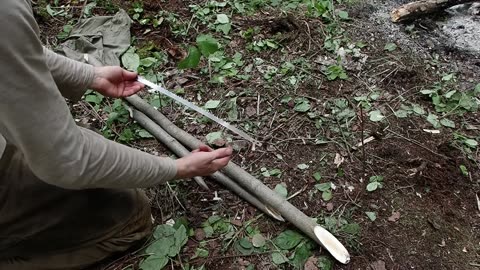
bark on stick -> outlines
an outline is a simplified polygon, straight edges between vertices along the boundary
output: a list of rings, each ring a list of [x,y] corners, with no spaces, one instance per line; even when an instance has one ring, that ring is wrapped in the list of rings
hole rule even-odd
[[[174,153],[178,156],[182,157],[187,155],[191,152],[188,150],[174,138],[144,114],[137,110],[132,110],[132,117],[136,121],[156,138],[170,149]],[[219,183],[235,193],[242,198],[256,207],[263,212],[280,221],[284,221],[280,214],[275,213],[273,209],[269,209],[265,204],[260,201],[222,173],[216,172],[211,177]]]
[[[291,204],[284,198],[258,180],[233,162],[230,162],[223,170],[229,177],[235,180],[238,184],[265,204],[270,206],[312,239],[325,248],[338,260],[343,263],[348,263],[350,259],[348,252],[338,240],[320,226],[311,218]],[[172,136],[191,149],[197,149],[202,143],[197,139],[175,125],[161,113],[138,96],[132,96],[126,99],[131,104],[144,113],[159,125]],[[324,233],[317,233],[320,231]]]
[[[398,22],[415,19],[419,17],[434,13],[448,8],[453,6],[470,2],[475,2],[471,0],[421,0],[419,1],[411,2],[393,10],[391,13],[391,20],[394,22]]]

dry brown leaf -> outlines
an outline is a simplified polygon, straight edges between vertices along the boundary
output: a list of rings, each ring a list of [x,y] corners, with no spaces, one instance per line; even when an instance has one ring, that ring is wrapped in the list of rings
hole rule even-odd
[[[334,207],[333,203],[329,203],[326,205],[327,211],[332,211]]]
[[[396,222],[399,218],[400,220],[400,213],[398,212],[393,212],[391,216],[388,219],[388,221],[392,222]]]
[[[384,261],[380,260],[375,262],[374,262],[370,264],[370,269],[373,270],[386,270],[386,266]]]
[[[309,257],[304,266],[304,270],[319,270],[318,266],[317,268],[317,263],[318,261],[316,257],[312,256],[313,257]]]
[[[202,241],[206,237],[205,233],[203,229],[198,228],[198,229],[195,230],[195,239],[198,241]]]

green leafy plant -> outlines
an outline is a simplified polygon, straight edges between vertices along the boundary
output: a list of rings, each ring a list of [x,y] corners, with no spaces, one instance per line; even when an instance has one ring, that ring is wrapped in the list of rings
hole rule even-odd
[[[348,76],[345,71],[342,65],[330,65],[325,71],[325,75],[326,75],[328,80],[335,80],[338,78],[344,80],[348,79]]]
[[[443,76],[441,81],[436,83],[431,89],[420,90],[421,93],[430,97],[436,111],[436,112],[449,114],[456,113],[460,114],[466,112],[477,112],[480,102],[478,96],[480,93],[480,84],[476,86],[473,90],[467,91],[462,91],[454,89],[454,86],[456,82],[456,78],[454,74],[448,74]]]
[[[219,44],[217,40],[210,35],[199,35],[196,40],[196,46],[190,46],[189,49],[188,56],[177,65],[181,69],[194,68],[198,67],[202,55],[207,58],[214,53],[219,50]]]
[[[331,182],[328,182],[324,183],[316,184],[315,187],[318,191],[322,192],[322,198],[324,201],[328,201],[332,199],[333,196],[332,191],[332,184]]]
[[[378,189],[383,187],[383,180],[384,180],[383,176],[371,176],[369,180],[369,183],[366,188],[367,191],[372,192]]]

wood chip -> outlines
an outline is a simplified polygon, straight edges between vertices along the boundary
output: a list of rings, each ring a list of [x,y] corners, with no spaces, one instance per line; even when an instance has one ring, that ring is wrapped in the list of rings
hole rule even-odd
[[[334,160],[334,164],[335,164],[337,168],[343,163],[345,159],[338,153],[336,153]]]

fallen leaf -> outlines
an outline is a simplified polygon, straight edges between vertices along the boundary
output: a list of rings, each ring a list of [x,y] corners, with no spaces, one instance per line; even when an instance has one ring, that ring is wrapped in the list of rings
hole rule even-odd
[[[336,153],[334,160],[334,164],[335,164],[337,168],[343,163],[345,159],[338,153]]]
[[[206,238],[204,237],[206,236],[204,230],[199,228],[195,230],[195,238],[197,241],[201,241]]]
[[[375,262],[374,262],[370,264],[370,269],[373,270],[386,270],[386,266],[384,261],[380,260]]]
[[[400,213],[398,212],[393,212],[391,216],[388,219],[388,221],[392,222],[396,222],[400,217]]]
[[[236,226],[241,227],[242,225],[242,224],[241,220],[233,219],[230,223]]]
[[[248,106],[246,109],[246,115],[249,117],[251,117],[256,114],[256,108],[252,107],[253,106]]]
[[[317,263],[318,261],[316,257],[312,256],[313,257],[309,257],[305,263],[304,268],[304,270],[318,270]]]
[[[327,203],[326,207],[327,209],[327,211],[331,211],[335,208],[334,207],[333,203]]]

